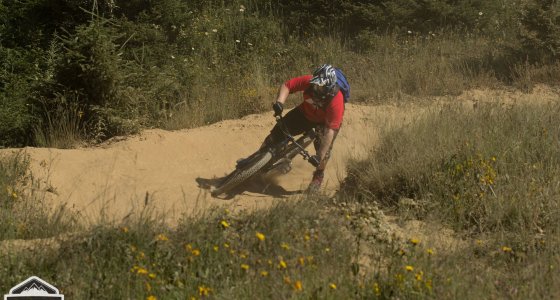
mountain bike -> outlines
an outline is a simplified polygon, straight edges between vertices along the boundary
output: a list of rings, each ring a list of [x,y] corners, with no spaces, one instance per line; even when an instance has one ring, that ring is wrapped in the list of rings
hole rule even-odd
[[[215,197],[228,192],[255,177],[274,173],[285,174],[291,170],[291,161],[299,154],[307,161],[315,167],[319,165],[318,159],[305,150],[317,137],[319,129],[313,128],[307,131],[300,137],[296,140],[288,131],[286,127],[282,116],[276,116],[276,121],[279,123],[285,138],[281,141],[271,146],[266,146],[260,149],[245,159],[237,165],[236,169],[222,179],[220,183],[211,191],[211,195]]]

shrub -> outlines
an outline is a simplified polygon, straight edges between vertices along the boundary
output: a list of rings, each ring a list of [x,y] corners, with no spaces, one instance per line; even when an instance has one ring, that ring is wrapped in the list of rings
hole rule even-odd
[[[521,15],[521,23],[520,38],[525,51],[531,60],[544,61],[552,59],[558,59],[560,56],[560,2],[552,0],[533,0],[528,2]]]

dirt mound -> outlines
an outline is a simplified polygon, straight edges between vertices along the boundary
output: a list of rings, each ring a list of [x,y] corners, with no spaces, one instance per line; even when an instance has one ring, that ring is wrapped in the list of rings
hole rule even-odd
[[[257,149],[275,123],[270,113],[246,116],[239,120],[229,120],[203,127],[177,131],[149,130],[125,139],[113,140],[96,147],[65,150],[27,147],[23,149],[30,157],[33,176],[41,180],[43,186],[48,186],[48,198],[54,204],[65,204],[91,222],[96,222],[100,217],[118,220],[147,206],[162,214],[171,221],[176,220],[184,214],[198,213],[215,206],[230,205],[234,209],[250,209],[269,206],[280,198],[286,198],[303,190],[309,182],[313,168],[299,157],[294,162],[294,168],[290,173],[272,182],[251,185],[242,193],[229,200],[212,198],[206,189],[200,187],[196,180],[209,180],[222,176],[231,171],[237,159],[248,155]],[[333,193],[337,188],[340,179],[344,178],[346,162],[349,158],[363,156],[371,144],[376,141],[380,124],[399,123],[406,119],[410,110],[391,106],[365,106],[347,104],[344,123],[335,145],[333,156],[327,169],[324,188],[327,193]]]

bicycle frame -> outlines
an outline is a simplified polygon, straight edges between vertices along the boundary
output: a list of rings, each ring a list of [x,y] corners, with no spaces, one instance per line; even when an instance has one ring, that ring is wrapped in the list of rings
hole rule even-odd
[[[222,179],[220,184],[211,192],[214,197],[227,192],[253,177],[259,174],[267,176],[276,171],[280,171],[281,173],[285,174],[291,170],[291,160],[298,154],[302,155],[304,159],[316,166],[318,160],[313,160],[314,157],[304,149],[313,142],[317,136],[315,128],[309,130],[296,140],[289,132],[283,122],[282,116],[277,116],[276,119],[280,124],[282,132],[286,138],[274,145],[269,146],[265,149],[261,149],[256,152],[247,158],[247,163],[240,166],[238,165],[235,170]]]
[[[311,129],[304,133],[302,137],[298,138],[297,140],[290,134],[285,125],[282,116],[276,116],[277,122],[281,124],[281,129],[283,134],[285,135],[286,139],[278,144],[272,147],[272,151],[273,157],[270,170],[276,166],[278,161],[285,159],[291,160],[298,154],[302,155],[303,159],[313,164],[310,160],[312,156],[305,148],[317,137],[317,133],[315,129]],[[283,149],[279,151],[279,149]]]

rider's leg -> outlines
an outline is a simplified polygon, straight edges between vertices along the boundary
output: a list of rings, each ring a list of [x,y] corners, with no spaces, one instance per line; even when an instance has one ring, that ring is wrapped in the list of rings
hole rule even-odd
[[[321,164],[321,169],[318,168],[314,171],[313,176],[307,191],[314,192],[318,191],[321,185],[324,178],[324,171],[328,162],[330,158],[333,146],[339,131],[340,130],[336,130],[333,139],[329,148]],[[320,134],[314,141],[314,145],[317,155],[319,155],[319,151],[322,141],[324,134]],[[324,127],[320,129],[324,132]]]
[[[315,125],[305,118],[303,111],[299,107],[295,107],[295,108],[289,111],[283,118],[283,122],[288,132],[293,136],[301,134],[306,131],[310,129]],[[284,128],[281,123],[277,123],[274,127],[270,132],[270,134],[266,137],[258,151],[252,155],[246,158],[239,159],[237,162],[237,167],[241,167],[250,160],[253,156],[283,140],[285,138],[285,134],[283,132]]]
[[[315,126],[315,124],[309,121],[305,116],[302,109],[298,106],[291,110],[283,117],[283,121],[284,125],[277,123],[273,128],[270,133],[265,139],[261,147],[270,146],[282,141],[285,138],[284,129],[285,127],[290,135],[295,136],[303,133],[309,130]]]

